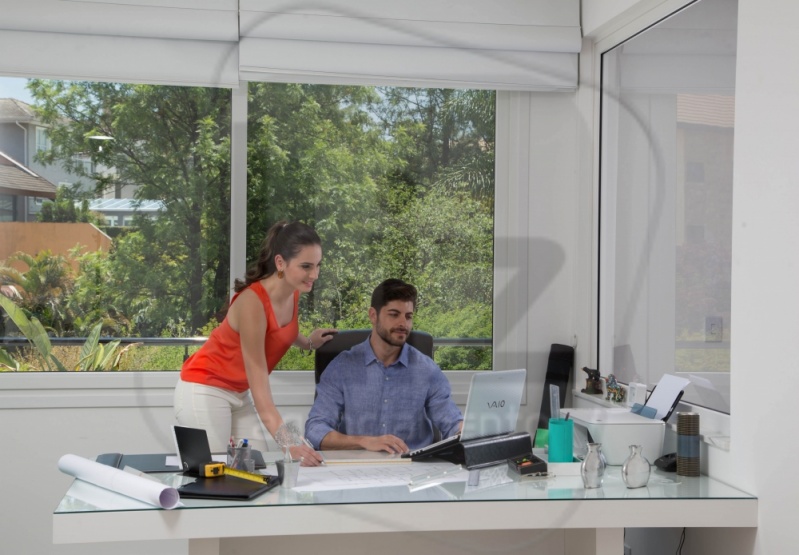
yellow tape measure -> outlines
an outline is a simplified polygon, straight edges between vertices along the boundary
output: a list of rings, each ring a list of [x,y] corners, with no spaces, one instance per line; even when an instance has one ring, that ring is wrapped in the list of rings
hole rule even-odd
[[[223,475],[229,475],[253,481],[264,483],[268,483],[269,477],[264,475],[231,468],[222,463],[209,463],[204,466],[203,477],[217,477]]]

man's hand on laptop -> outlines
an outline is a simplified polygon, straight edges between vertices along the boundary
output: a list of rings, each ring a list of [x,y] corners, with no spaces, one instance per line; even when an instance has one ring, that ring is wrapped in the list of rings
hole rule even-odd
[[[383,435],[381,436],[364,436],[362,443],[362,447],[367,450],[372,451],[385,451],[389,453],[403,453],[409,451],[408,447],[402,439],[392,435]]]

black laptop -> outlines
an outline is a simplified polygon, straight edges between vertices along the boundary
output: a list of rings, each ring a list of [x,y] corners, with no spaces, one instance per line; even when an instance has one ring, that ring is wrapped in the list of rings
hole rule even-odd
[[[220,499],[245,500],[254,498],[279,485],[278,477],[266,474],[267,481],[263,483],[228,475],[209,478],[205,478],[200,475],[205,464],[212,462],[212,457],[206,431],[202,429],[190,428],[177,425],[173,426],[176,448],[180,464],[186,475],[195,476],[196,480],[177,489],[182,498]]]

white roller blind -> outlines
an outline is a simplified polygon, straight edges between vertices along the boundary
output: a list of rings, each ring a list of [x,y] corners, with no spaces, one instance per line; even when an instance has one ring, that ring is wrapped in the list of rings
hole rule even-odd
[[[241,0],[240,77],[244,80],[269,80],[326,83],[381,84],[413,84],[419,86],[473,87],[518,90],[543,90],[574,89],[577,84],[577,57],[581,41],[578,0],[401,0],[322,0],[307,4],[274,0]]]
[[[154,83],[158,84],[238,86],[238,6],[236,0],[23,0],[1,0],[0,5],[0,49],[4,54],[0,59],[0,74],[14,76]]]
[[[289,82],[410,85],[417,86],[468,87],[517,90],[571,90],[577,86],[577,58],[580,47],[579,0],[318,0],[309,3],[285,0],[0,0],[0,47],[5,54],[0,61],[0,75],[235,87],[243,80],[267,80]]]

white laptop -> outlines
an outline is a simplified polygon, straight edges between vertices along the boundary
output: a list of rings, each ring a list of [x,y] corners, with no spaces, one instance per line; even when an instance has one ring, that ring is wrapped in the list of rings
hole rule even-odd
[[[461,433],[403,455],[403,457],[415,458],[428,456],[438,453],[460,442],[501,435],[509,434],[515,431],[526,379],[526,369],[516,369],[514,370],[475,372],[472,377]]]

